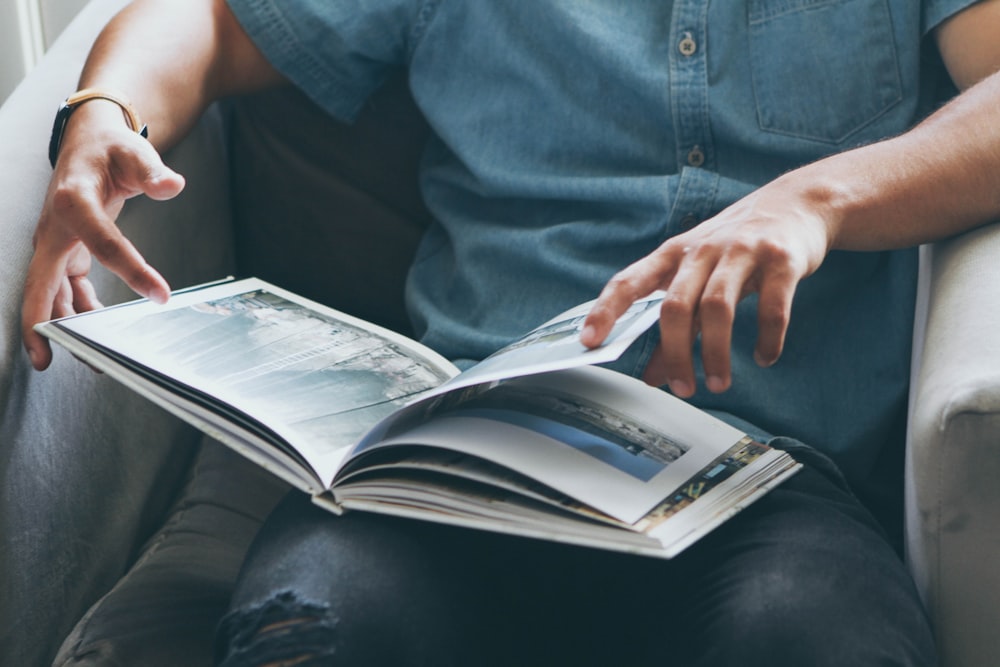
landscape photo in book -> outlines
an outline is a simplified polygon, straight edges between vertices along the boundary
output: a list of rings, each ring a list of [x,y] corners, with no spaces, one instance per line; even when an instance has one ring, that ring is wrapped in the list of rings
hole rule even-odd
[[[425,421],[432,417],[477,417],[510,424],[542,434],[576,449],[642,481],[648,481],[687,451],[690,447],[670,439],[659,429],[604,404],[582,397],[578,394],[511,380],[497,385],[482,384],[441,395],[417,418]],[[413,421],[395,423],[385,438],[413,427]]]
[[[512,367],[521,369],[522,373],[534,373],[577,365],[590,357],[586,363],[599,363],[615,359],[637,336],[655,322],[659,312],[660,292],[635,302],[616,321],[600,348],[588,349],[580,341],[580,334],[591,304],[582,304],[561,314],[536,328],[481,361],[464,374],[466,379],[465,384],[508,376]]]
[[[250,413],[262,412],[315,447],[325,443],[335,449],[360,438],[372,425],[419,394],[437,386],[454,375],[389,339],[306,307],[265,290],[254,290],[176,309],[151,313],[122,327],[121,336],[143,346],[144,356],[172,369],[176,376],[194,385],[211,387],[213,393]]]

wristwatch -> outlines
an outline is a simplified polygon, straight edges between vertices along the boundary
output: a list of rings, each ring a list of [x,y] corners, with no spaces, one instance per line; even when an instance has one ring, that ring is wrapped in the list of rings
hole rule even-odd
[[[95,88],[86,88],[78,91],[66,99],[59,107],[55,119],[49,144],[49,161],[54,169],[67,122],[75,109],[85,102],[96,99],[102,99],[110,101],[118,105],[121,109],[129,128],[144,138],[148,137],[148,127],[143,124],[135,110],[125,97],[116,92]]]

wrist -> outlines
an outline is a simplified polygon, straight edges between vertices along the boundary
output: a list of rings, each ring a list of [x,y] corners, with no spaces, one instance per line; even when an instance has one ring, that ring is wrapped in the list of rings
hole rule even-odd
[[[49,155],[50,163],[54,167],[68,134],[72,133],[71,126],[89,125],[89,122],[73,122],[74,117],[88,116],[91,122],[100,118],[102,122],[115,122],[119,125],[123,124],[129,129],[143,137],[147,136],[147,128],[130,102],[121,94],[110,90],[94,88],[88,88],[78,91],[65,100],[58,110],[54,123],[49,145]],[[117,114],[117,121],[113,120],[110,114]]]
[[[859,206],[861,195],[850,187],[849,181],[839,177],[836,169],[828,169],[820,163],[816,163],[787,173],[776,180],[784,186],[780,191],[793,193],[798,201],[797,208],[801,218],[814,220],[819,230],[823,234],[827,252],[839,246],[842,239],[842,232],[846,221]]]

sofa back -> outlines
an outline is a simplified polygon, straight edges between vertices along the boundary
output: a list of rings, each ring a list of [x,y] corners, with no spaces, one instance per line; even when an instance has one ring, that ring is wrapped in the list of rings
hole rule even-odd
[[[412,100],[402,76],[395,76],[374,96],[353,125],[339,124],[295,89],[284,88],[240,98],[232,106],[230,149],[232,200],[238,270],[241,275],[254,275],[333,307],[408,334],[409,326],[403,304],[403,283],[417,243],[430,218],[418,193],[417,167],[429,130]]]

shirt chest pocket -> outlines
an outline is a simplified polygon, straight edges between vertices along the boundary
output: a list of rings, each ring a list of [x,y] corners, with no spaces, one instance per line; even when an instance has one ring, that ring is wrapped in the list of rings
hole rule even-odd
[[[751,72],[759,126],[764,131],[837,145],[849,140],[902,100],[902,88],[888,0],[750,0],[748,8]]]

